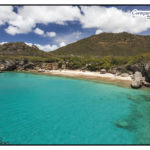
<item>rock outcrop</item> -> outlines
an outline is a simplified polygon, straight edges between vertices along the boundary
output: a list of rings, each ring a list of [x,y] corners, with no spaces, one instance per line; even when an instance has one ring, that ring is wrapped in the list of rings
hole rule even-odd
[[[142,63],[137,63],[139,64],[135,64],[126,66],[126,69],[133,72],[133,73],[137,72],[137,71],[142,73],[143,76],[145,74],[145,70],[144,66],[146,66]]]
[[[66,69],[66,64],[62,64],[61,67],[61,69]]]
[[[101,74],[105,74],[106,73],[106,69],[101,69],[100,72]]]
[[[13,71],[14,70],[21,71],[30,69],[34,69],[35,65],[36,64],[23,60],[25,61],[21,61],[9,60],[4,60],[6,61],[1,61],[0,64],[0,71]]]
[[[148,82],[150,82],[150,63],[146,64],[145,65],[144,67],[145,71],[145,80]]]
[[[141,88],[143,84],[144,80],[145,81],[143,77],[141,72],[138,71],[137,70],[133,76],[133,79],[131,85],[132,88],[137,88],[135,89],[140,88]]]
[[[5,65],[4,70],[9,71],[15,70],[16,68],[16,62],[12,60],[8,60],[10,61],[6,60],[5,62],[4,60],[4,65],[5,63],[4,67]]]
[[[3,61],[0,61],[0,71],[11,71],[15,70],[19,71],[30,70],[37,70],[41,69],[46,70],[53,70],[62,69],[66,69],[66,65],[64,64],[60,66],[59,65],[58,63],[44,63],[40,62],[38,63],[36,62],[32,63],[34,62],[29,62],[25,60],[18,61],[12,60],[7,60]]]
[[[132,72],[128,70],[124,67],[113,67],[109,69],[108,72],[113,74],[120,75],[127,73],[126,76],[128,74],[132,74],[129,72]]]

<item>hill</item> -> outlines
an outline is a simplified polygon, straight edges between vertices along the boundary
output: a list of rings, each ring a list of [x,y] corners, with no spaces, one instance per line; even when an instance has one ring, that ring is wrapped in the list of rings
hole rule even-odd
[[[51,55],[39,49],[35,45],[31,46],[28,45],[23,42],[9,42],[11,43],[7,43],[0,45],[0,55],[6,56],[4,55],[11,56],[33,56],[46,57]]]
[[[96,35],[83,39],[71,44],[67,45],[52,52],[50,53],[57,55],[61,55],[80,56],[133,56],[138,55],[144,53],[149,53],[150,51],[150,36],[146,36],[130,34],[125,32],[121,33],[102,33],[98,35]]]

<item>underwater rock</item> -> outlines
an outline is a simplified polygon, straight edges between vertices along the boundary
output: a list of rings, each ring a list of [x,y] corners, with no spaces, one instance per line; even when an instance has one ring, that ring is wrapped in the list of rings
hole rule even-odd
[[[143,95],[141,96],[145,99],[143,100],[150,101],[150,96]]]
[[[129,125],[127,121],[123,120],[117,120],[115,123],[116,126],[122,128],[129,128]]]
[[[134,100],[137,100],[135,97],[129,96],[128,99],[136,101]]]

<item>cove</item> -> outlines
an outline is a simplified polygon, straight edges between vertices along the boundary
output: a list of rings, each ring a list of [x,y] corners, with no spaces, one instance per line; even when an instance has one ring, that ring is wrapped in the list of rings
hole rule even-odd
[[[0,74],[0,137],[2,137],[4,141],[8,141],[11,144],[150,144],[150,137],[149,133],[150,129],[150,94],[148,91],[129,89],[131,88],[125,88],[109,84],[98,83],[94,82],[60,77],[23,73],[8,72]]]

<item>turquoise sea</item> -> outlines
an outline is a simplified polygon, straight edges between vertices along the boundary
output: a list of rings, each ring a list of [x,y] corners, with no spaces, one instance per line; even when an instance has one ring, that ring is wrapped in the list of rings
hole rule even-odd
[[[128,88],[125,88],[109,84],[99,83],[90,81],[66,78],[60,77],[22,73],[9,72],[0,74],[0,138],[3,138],[3,141],[7,141],[11,144],[150,144],[150,92],[142,90],[136,90]],[[117,126],[117,122],[121,122],[128,126]]]

